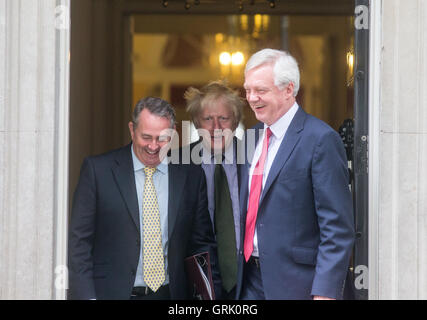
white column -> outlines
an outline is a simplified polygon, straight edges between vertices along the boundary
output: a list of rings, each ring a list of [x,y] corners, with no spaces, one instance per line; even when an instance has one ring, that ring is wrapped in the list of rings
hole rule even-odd
[[[370,192],[370,298],[377,299],[427,299],[427,115],[427,2],[423,0],[388,0],[377,6],[382,1],[374,0],[372,5],[381,11],[381,36],[373,35],[382,45],[371,51],[371,62],[377,65],[371,66],[371,93],[370,174],[371,181]],[[372,91],[376,86],[378,91]]]
[[[0,299],[42,299],[63,298],[65,290],[55,290],[55,269],[58,264],[65,264],[66,250],[67,191],[68,176],[67,172],[68,146],[68,67],[69,28],[67,24],[69,17],[69,0],[0,0]]]

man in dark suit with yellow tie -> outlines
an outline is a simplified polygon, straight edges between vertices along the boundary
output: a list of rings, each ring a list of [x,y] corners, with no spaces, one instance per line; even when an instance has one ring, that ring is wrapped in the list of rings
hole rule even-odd
[[[164,100],[148,97],[137,102],[129,128],[133,143],[102,155],[85,158],[83,163],[79,182],[74,195],[69,235],[69,299],[183,299],[190,298],[191,292],[187,285],[187,279],[184,266],[184,259],[188,256],[206,251],[210,253],[215,285],[220,288],[219,274],[216,270],[216,246],[208,213],[205,178],[201,166],[168,163],[165,156],[171,133],[175,126],[175,113],[172,107]]]

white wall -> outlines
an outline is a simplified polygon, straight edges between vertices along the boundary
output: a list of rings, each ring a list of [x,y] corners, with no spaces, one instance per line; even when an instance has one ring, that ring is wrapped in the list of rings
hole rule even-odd
[[[59,188],[67,185],[67,175],[66,166],[68,146],[66,125],[67,101],[67,38],[69,30],[58,19],[67,19],[68,14],[67,10],[54,12],[58,5],[67,5],[67,1],[51,0],[0,0],[0,299],[51,299],[59,296],[54,287],[54,269],[59,262],[64,263],[64,252],[60,253],[56,244],[63,243],[64,234],[57,234],[59,223],[63,223],[66,210],[63,197],[59,195]]]
[[[380,31],[379,35],[372,34],[376,39],[376,49],[371,57],[371,71],[371,89],[378,89],[371,92],[370,176],[371,180],[370,191],[370,299],[427,299],[427,111],[427,2],[423,0],[390,0],[382,1],[374,0],[373,7],[380,11],[381,21],[379,25],[372,21],[371,25]]]

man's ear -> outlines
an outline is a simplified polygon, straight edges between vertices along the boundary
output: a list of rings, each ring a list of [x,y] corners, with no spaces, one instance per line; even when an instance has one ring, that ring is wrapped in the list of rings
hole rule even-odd
[[[292,82],[290,82],[286,88],[286,90],[285,88],[287,96],[293,97],[294,95],[293,96],[294,90],[294,83]]]
[[[134,138],[134,129],[133,131],[134,125],[132,121],[131,120],[128,124],[129,129],[132,140],[133,142]]]

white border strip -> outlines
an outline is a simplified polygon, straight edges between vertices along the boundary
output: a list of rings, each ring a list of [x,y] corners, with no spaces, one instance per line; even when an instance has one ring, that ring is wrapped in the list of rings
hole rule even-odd
[[[57,300],[62,300],[66,299],[66,290],[68,286],[67,252],[68,224],[69,158],[69,105],[70,63],[70,0],[57,0],[56,3],[59,15],[57,18],[61,19],[56,25],[56,74],[55,78],[56,92],[56,102],[55,100],[57,115],[56,136],[55,140],[56,158],[55,209],[56,207],[55,218],[56,216],[55,224],[54,261],[53,298]]]
[[[370,24],[369,57],[369,141],[368,149],[369,155],[369,237],[368,251],[369,271],[369,300],[375,299],[376,300],[380,298],[379,287],[379,267],[378,263],[379,255],[379,248],[378,244],[379,238],[379,209],[380,201],[379,197],[380,157],[380,133],[381,80],[382,34],[382,0],[370,0]]]

